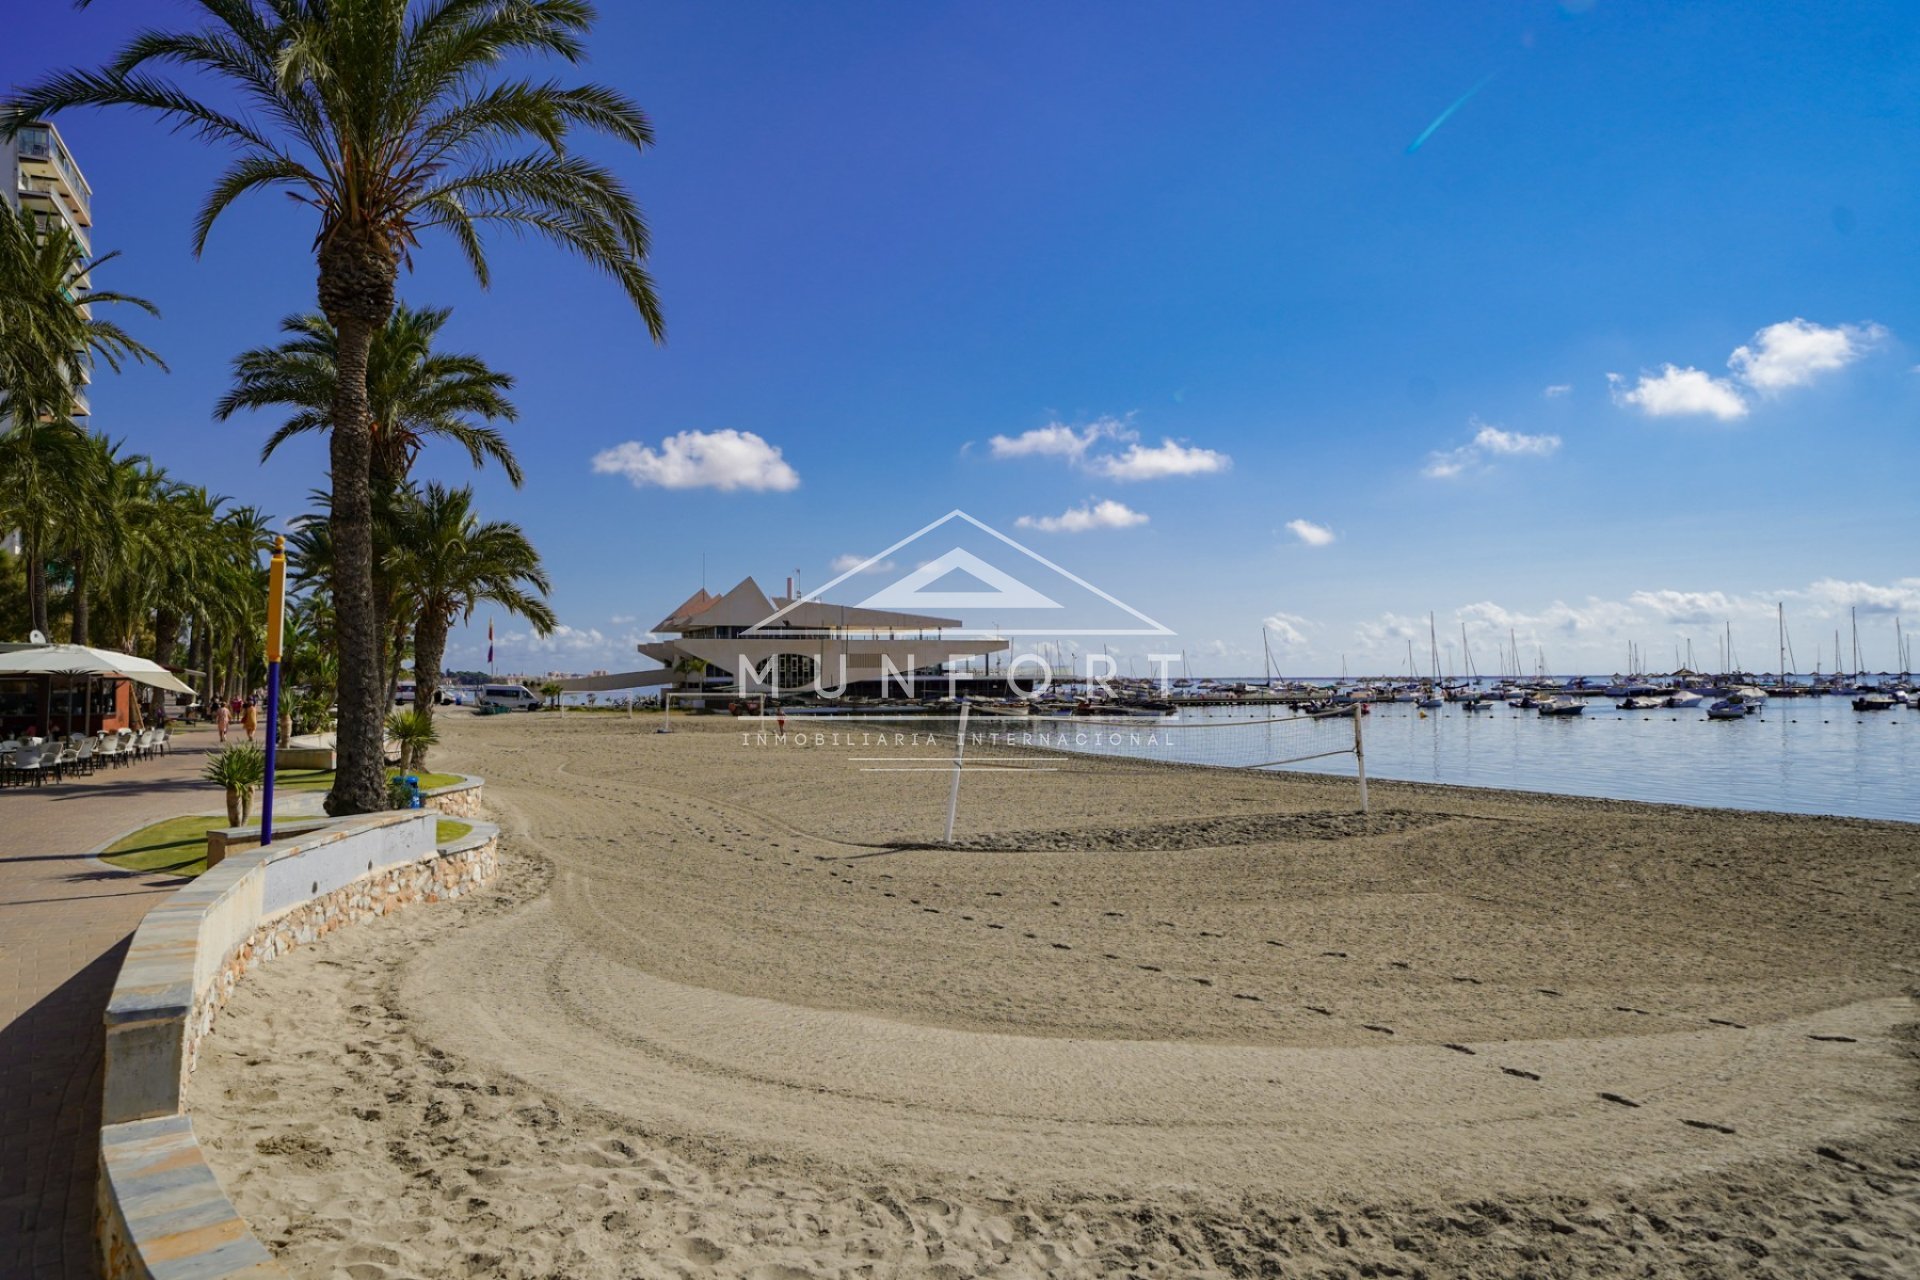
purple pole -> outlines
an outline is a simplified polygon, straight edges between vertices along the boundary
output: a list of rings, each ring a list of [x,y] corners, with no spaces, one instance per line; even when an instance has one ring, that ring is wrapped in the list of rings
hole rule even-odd
[[[261,847],[272,844],[272,828],[274,797],[274,787],[279,723],[280,663],[274,660],[268,664],[267,735],[265,750],[265,772],[262,807]]]

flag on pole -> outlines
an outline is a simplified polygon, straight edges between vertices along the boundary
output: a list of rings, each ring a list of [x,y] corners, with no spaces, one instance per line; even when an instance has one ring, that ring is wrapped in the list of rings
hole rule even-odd
[[[488,653],[487,660],[491,668],[494,661],[494,632],[492,620],[490,618],[488,628]]]

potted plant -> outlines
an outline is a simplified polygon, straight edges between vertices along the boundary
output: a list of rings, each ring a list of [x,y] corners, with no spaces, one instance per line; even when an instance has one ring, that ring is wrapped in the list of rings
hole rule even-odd
[[[214,753],[208,760],[202,777],[225,788],[226,806],[229,827],[243,826],[249,819],[254,791],[264,783],[267,757],[259,745],[248,742],[235,742]]]

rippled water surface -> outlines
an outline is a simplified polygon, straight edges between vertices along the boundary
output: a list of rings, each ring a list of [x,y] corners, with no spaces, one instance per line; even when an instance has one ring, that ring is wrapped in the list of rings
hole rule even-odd
[[[1410,704],[1377,704],[1363,725],[1368,777],[1705,806],[1920,821],[1920,710],[1856,713],[1844,697],[1777,700],[1741,721],[1709,721],[1700,708],[1623,713],[1610,700],[1593,698],[1580,716],[1546,717],[1502,705],[1476,714],[1448,706],[1422,715]],[[1278,725],[1255,724],[1281,713],[1269,708],[1184,711],[1176,720],[1101,727],[1109,740],[1081,743],[1078,749],[1154,756],[1198,763],[1255,764],[1351,745],[1352,725],[1345,719]],[[1351,775],[1355,760],[1348,754],[1281,767]],[[1157,726],[1158,741],[1142,737]]]

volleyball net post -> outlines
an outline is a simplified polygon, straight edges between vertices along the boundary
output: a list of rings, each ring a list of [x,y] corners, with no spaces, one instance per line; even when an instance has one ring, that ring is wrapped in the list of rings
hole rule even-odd
[[[957,813],[957,807],[964,764],[970,704],[962,702],[958,716],[953,770],[947,808],[943,841],[948,844],[953,842]]]
[[[1355,706],[1353,712],[1354,753],[1356,761],[1356,771],[1361,810],[1363,816],[1371,817],[1365,763],[1363,725],[1365,714],[1363,707]]]

